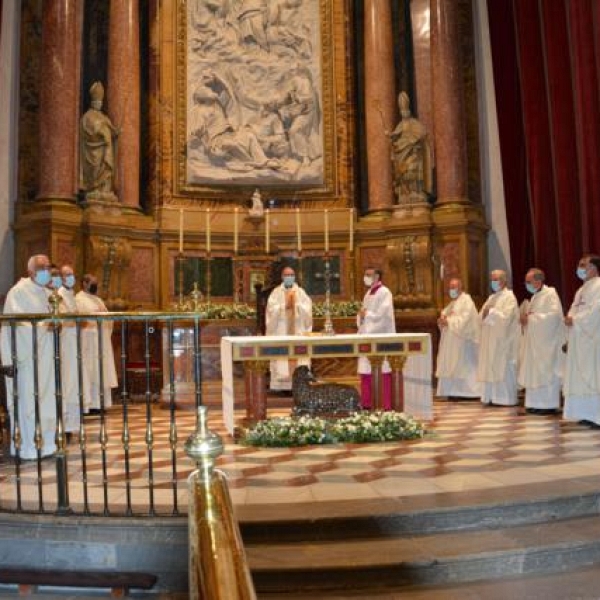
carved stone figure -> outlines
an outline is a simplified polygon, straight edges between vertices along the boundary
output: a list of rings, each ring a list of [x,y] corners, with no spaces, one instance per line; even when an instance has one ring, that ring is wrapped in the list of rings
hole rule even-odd
[[[246,127],[235,128],[229,119],[218,95],[202,82],[196,89],[193,95],[194,107],[191,113],[191,135],[200,141],[205,148],[207,155],[213,164],[226,165],[228,169],[238,171],[250,171],[256,169],[276,169],[280,167],[279,161],[275,159],[270,159],[266,156],[253,131]]]
[[[118,129],[111,122],[108,116],[102,112],[104,93],[104,88],[101,82],[96,82],[90,87],[91,106],[81,119],[80,126],[80,188],[85,191],[87,199],[116,200],[114,192],[116,185],[116,160]]]
[[[250,210],[249,208],[249,213],[250,217],[263,217],[264,213],[264,208],[261,195],[259,190],[260,189],[256,188],[252,195],[251,199],[252,203]]]
[[[431,149],[428,134],[424,125],[411,115],[409,98],[406,92],[401,92],[398,99],[401,116],[401,120],[390,135],[392,150],[392,158],[394,169],[394,190],[399,204],[414,204],[426,201],[426,194],[430,194],[432,190],[432,170]]]

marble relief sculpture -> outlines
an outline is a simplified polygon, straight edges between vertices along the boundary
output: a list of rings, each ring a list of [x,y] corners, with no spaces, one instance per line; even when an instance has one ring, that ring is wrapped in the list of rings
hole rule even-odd
[[[108,200],[113,201],[117,199],[114,193],[116,187],[116,158],[119,129],[114,126],[107,115],[102,112],[104,89],[102,83],[97,81],[90,87],[91,106],[82,117],[80,123],[80,189],[85,190],[87,199]]]
[[[412,116],[410,109],[410,101],[406,92],[400,92],[398,100],[401,118],[397,126],[389,135],[391,139],[394,182],[394,189],[397,203],[400,205],[424,203],[427,199],[427,194],[432,193],[432,163],[431,150],[428,133],[424,125],[417,119]]]
[[[225,2],[210,0],[197,0],[188,3],[187,18],[188,37],[187,58],[187,183],[269,184],[281,182],[322,183],[324,179],[322,118],[320,5],[319,0],[232,0]]]

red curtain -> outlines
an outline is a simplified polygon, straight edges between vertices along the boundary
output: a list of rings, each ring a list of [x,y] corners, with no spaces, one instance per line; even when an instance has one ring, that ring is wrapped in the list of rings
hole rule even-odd
[[[537,266],[546,271],[548,284],[557,287],[567,308],[579,283],[574,274],[576,263],[582,253],[600,251],[600,0],[488,0],[489,21],[508,224],[515,290],[520,297],[524,296],[521,282],[528,267]]]

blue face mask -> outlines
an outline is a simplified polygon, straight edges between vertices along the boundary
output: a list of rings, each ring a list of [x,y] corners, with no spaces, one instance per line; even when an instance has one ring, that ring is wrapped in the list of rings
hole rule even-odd
[[[65,285],[69,288],[73,288],[76,280],[74,275],[67,275],[65,278]]]
[[[491,288],[494,293],[498,292],[501,288],[501,284],[500,281],[496,280],[492,280],[491,283]]]
[[[453,289],[449,289],[449,292],[448,292],[451,299],[455,299],[458,298],[459,294],[459,290],[454,288]]]
[[[583,267],[578,267],[576,272],[577,276],[580,280],[585,281],[587,278],[587,269]]]
[[[526,283],[525,285],[528,292],[529,293],[533,295],[534,294],[538,291],[536,287],[532,284],[530,283]]]
[[[62,285],[62,277],[58,276],[53,276],[51,279],[51,285],[53,289],[59,289]]]
[[[295,276],[291,275],[287,275],[289,276],[284,276],[283,279],[284,287],[289,288],[290,288],[294,285],[295,281]]]
[[[36,271],[34,278],[35,283],[41,286],[45,287],[50,283],[51,279],[51,271],[46,269]]]

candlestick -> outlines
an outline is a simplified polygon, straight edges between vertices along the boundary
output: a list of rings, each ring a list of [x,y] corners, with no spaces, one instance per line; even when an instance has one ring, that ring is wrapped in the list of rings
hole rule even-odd
[[[238,254],[238,234],[239,236],[238,229],[238,217],[239,207],[235,207],[234,214],[234,254]]]
[[[265,212],[265,253],[268,254],[270,250],[270,212],[268,208]]]
[[[297,206],[296,211],[296,221],[297,243],[297,249],[300,254],[302,252],[302,248],[301,225],[301,219],[300,210]]]
[[[183,253],[183,209],[180,209],[179,214],[179,253]]]
[[[349,227],[349,246],[351,250],[354,246],[354,208],[350,208],[350,213],[349,220],[350,218]]]
[[[324,239],[325,253],[329,253],[329,214],[327,209],[325,209],[324,214]]]
[[[209,253],[211,252],[211,236],[210,213],[210,209],[206,209],[206,227],[205,225],[206,232],[206,252]]]

